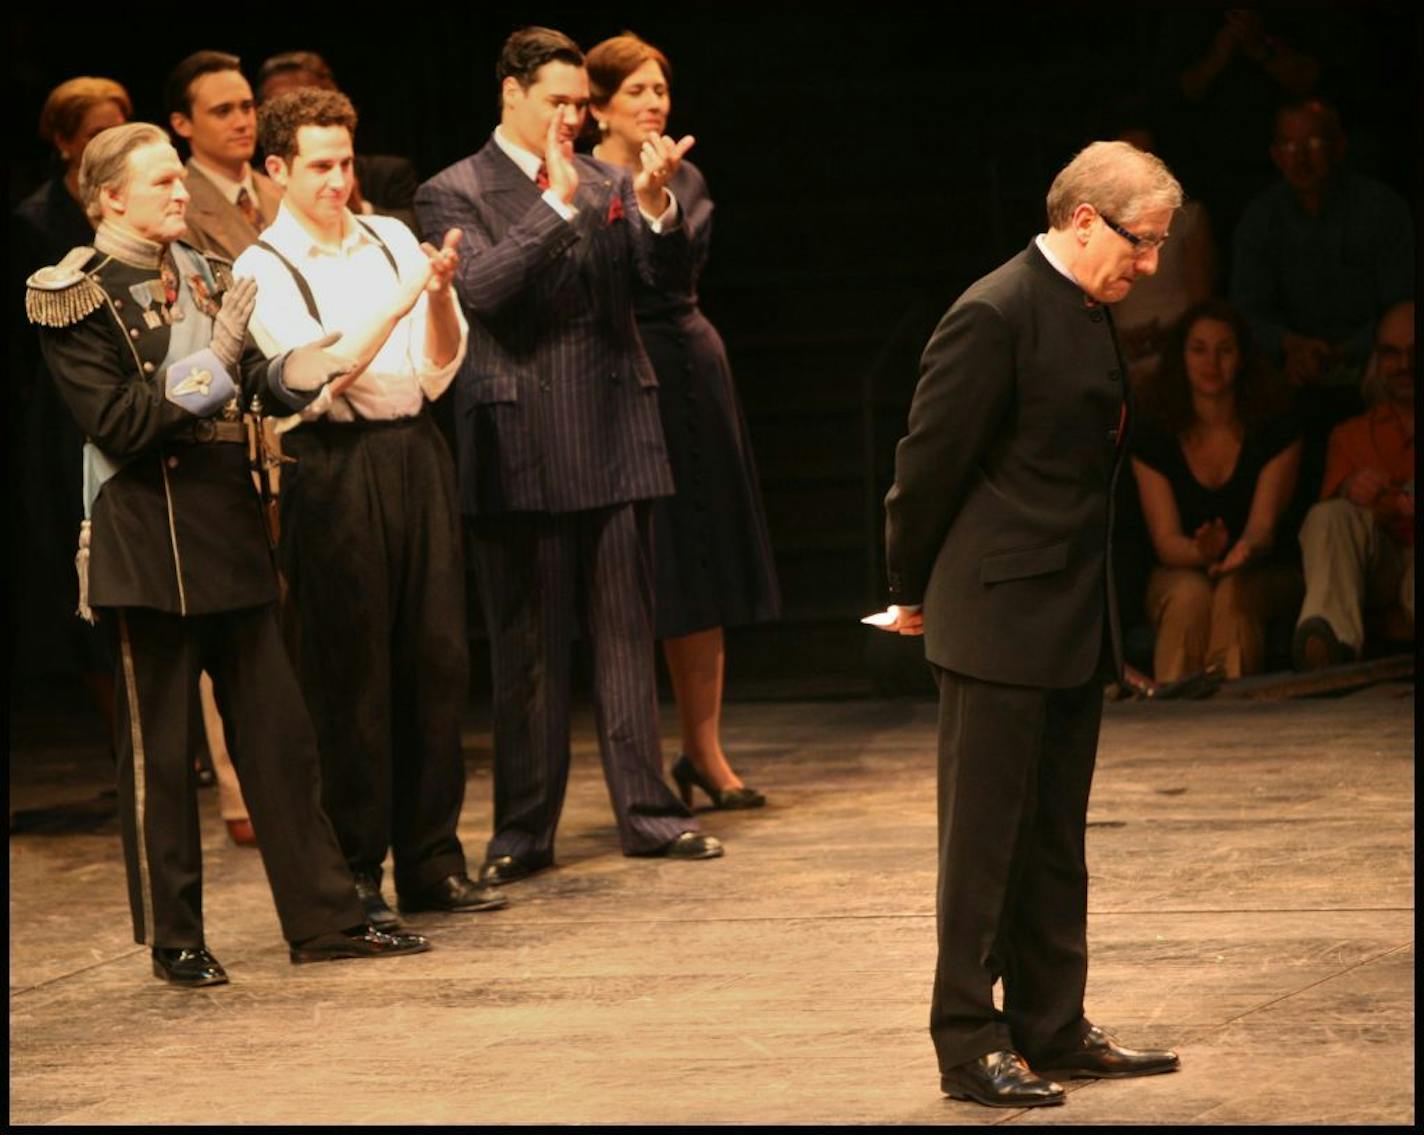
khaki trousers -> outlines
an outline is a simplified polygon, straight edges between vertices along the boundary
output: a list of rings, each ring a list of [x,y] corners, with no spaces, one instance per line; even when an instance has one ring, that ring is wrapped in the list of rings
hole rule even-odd
[[[1302,594],[1299,574],[1293,567],[1269,563],[1249,566],[1213,580],[1200,568],[1155,567],[1150,575],[1146,595],[1146,611],[1156,631],[1154,678],[1160,683],[1175,681],[1216,664],[1230,680],[1260,671],[1265,655],[1265,628],[1271,619],[1294,612]]]
[[[1305,596],[1299,621],[1318,616],[1328,622],[1337,639],[1359,654],[1365,640],[1363,610],[1399,604],[1412,624],[1414,616],[1414,547],[1400,549],[1378,526],[1372,512],[1342,497],[1317,503],[1310,509],[1299,535],[1305,571]]]

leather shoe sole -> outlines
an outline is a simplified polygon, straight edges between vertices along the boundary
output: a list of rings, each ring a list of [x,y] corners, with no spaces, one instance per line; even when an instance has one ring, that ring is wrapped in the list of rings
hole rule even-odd
[[[185,988],[197,988],[227,984],[229,979],[220,963],[203,949],[172,950],[174,957],[170,960],[164,960],[156,948],[152,955],[152,969],[155,976],[175,986]]]
[[[704,860],[724,856],[724,847],[716,837],[696,831],[685,831],[667,844],[650,852],[638,854],[649,857],[660,857],[678,860]]]
[[[489,886],[499,886],[518,881],[553,866],[552,858],[521,857],[506,855],[486,861],[479,870],[479,883]]]
[[[400,896],[398,902],[401,913],[429,911],[449,913],[471,913],[501,909],[508,906],[508,898],[487,885],[479,885],[462,875],[452,875],[433,886],[409,896]]]
[[[395,956],[428,951],[431,947],[429,940],[417,934],[393,934],[367,927],[364,933],[354,934],[335,932],[322,935],[291,945],[289,954],[292,964],[348,959]]]
[[[952,1098],[967,1100],[986,1106],[1005,1108],[1023,1108],[1058,1105],[1065,1101],[1065,1092],[1060,1084],[1050,1081],[1034,1072],[1019,1053],[1013,1050],[998,1050],[941,1071],[941,1091]]]

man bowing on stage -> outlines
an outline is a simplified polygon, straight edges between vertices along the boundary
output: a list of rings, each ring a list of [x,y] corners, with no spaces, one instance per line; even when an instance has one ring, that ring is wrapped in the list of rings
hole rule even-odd
[[[1098,740],[1104,672],[1122,670],[1110,568],[1111,500],[1122,460],[1127,392],[1107,305],[1124,298],[1138,276],[1151,275],[1182,193],[1161,161],[1122,142],[1088,145],[1056,176],[1047,198],[1049,231],[962,294],[941,321],[924,352],[906,434],[897,447],[895,482],[887,497],[887,564],[894,607],[877,624],[908,634],[922,634],[940,691],[938,957],[930,1026],[946,1094],[993,1106],[1020,1107],[1063,1103],[1064,1091],[1051,1077],[1123,1077],[1175,1070],[1176,1054],[1128,1050],[1084,1018],[1087,894],[1084,840],[1088,799]],[[993,1005],[993,984],[1003,978],[1003,1011]]]

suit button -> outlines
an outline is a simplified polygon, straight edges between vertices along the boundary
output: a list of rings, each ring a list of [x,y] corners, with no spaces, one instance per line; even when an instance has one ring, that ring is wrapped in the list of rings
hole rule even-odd
[[[1089,316],[1090,320],[1095,323],[1101,323],[1104,317],[1102,311],[1097,308],[1090,309]]]
[[[140,337],[140,332],[138,328],[132,328],[129,330],[129,334],[132,339],[136,339]]]
[[[123,301],[119,298],[116,297],[112,299],[112,303],[115,310],[122,310],[123,306]]]
[[[550,384],[548,380],[540,380],[539,386],[541,390],[547,392],[550,388]]]
[[[1107,441],[1111,444],[1116,444],[1120,432],[1115,428],[1107,430]]]
[[[145,374],[153,374],[155,370],[155,364],[150,361],[146,361],[142,364],[142,368]]]
[[[179,464],[179,459],[175,456],[169,456],[166,461],[167,467],[170,469],[176,469]]]
[[[1122,371],[1117,368],[1110,368],[1107,373],[1107,378],[1109,381],[1116,382],[1120,381],[1122,377]]]

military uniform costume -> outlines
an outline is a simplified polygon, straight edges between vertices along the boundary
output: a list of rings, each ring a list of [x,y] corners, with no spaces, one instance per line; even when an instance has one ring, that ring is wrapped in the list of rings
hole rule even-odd
[[[85,436],[86,520],[81,544],[81,613],[96,609],[112,629],[116,645],[118,789],[135,940],[164,948],[202,946],[201,860],[194,776],[188,752],[192,692],[203,669],[211,675],[285,937],[292,943],[362,924],[363,913],[332,828],[321,808],[316,739],[279,632],[275,611],[276,581],[260,500],[252,479],[240,404],[280,389],[285,355],[268,361],[250,343],[232,375],[209,347],[222,293],[231,280],[228,263],[178,243],[165,248],[104,224],[92,248],[81,248],[30,278],[26,304],[59,391]]]

